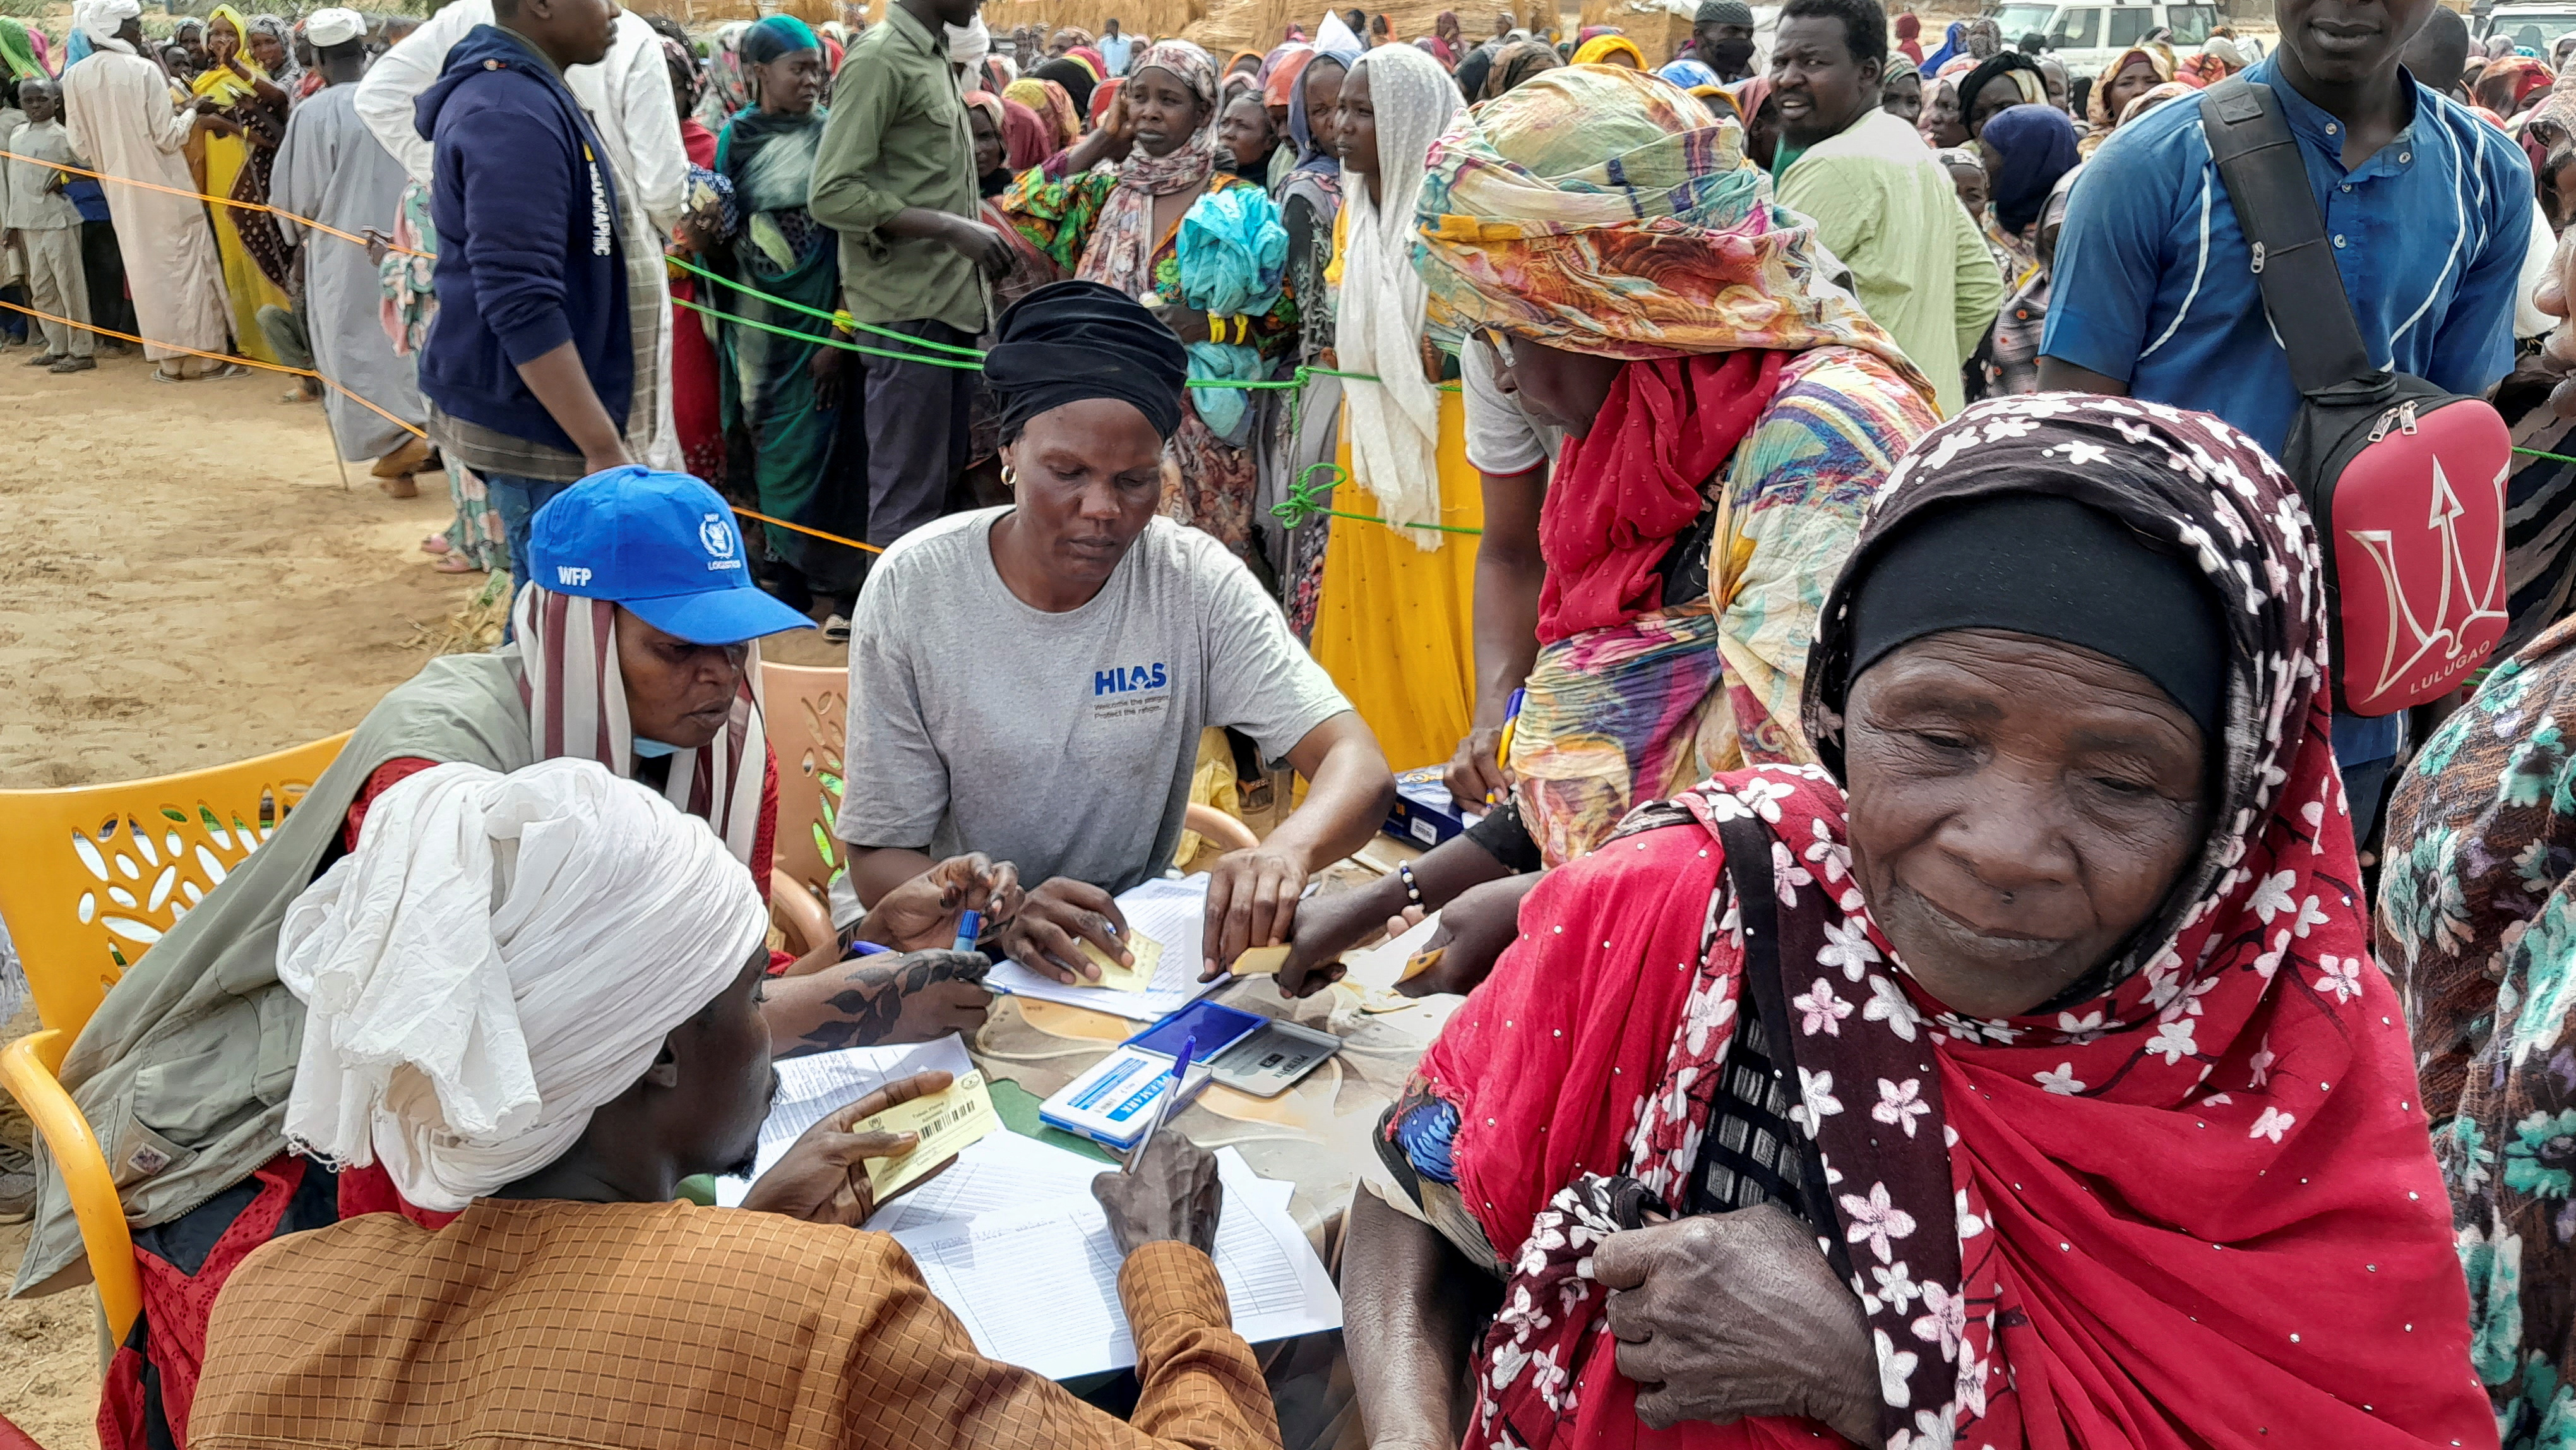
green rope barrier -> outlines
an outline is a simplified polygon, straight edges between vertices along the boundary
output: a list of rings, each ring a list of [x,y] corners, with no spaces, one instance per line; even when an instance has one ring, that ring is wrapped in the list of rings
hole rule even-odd
[[[2545,459],[2565,463],[2576,464],[2576,457],[2532,449],[2516,447],[2510,450],[2515,454]]]
[[[746,326],[802,341],[820,344],[869,355],[962,370],[982,371],[980,363],[961,360],[924,356],[871,347],[833,337],[820,336],[743,317],[674,297],[673,304],[720,320]]]
[[[737,280],[712,272],[676,255],[669,255],[666,260],[692,274],[727,286],[778,307],[863,332],[900,340],[916,347],[968,357],[980,362],[985,354],[979,349],[929,340],[859,321],[844,314],[818,309],[761,291]]]
[[[1336,487],[1348,478],[1347,471],[1332,463],[1317,463],[1307,467],[1290,486],[1287,498],[1269,510],[1286,528],[1296,528],[1318,516],[1374,523],[1393,528],[1419,528],[1480,537],[1482,529],[1433,523],[1396,524],[1381,517],[1362,515],[1334,509],[1319,501],[1319,492]],[[1319,487],[1309,482],[1318,471],[1332,475],[1330,482]]]

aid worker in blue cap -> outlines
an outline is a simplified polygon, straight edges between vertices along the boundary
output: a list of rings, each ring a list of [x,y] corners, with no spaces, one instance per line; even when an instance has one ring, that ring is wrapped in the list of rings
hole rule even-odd
[[[119,1189],[142,1255],[155,1255],[145,1228],[184,1222],[171,1242],[211,1243],[236,1232],[251,1203],[282,1228],[318,1227],[341,1204],[395,1208],[394,1190],[379,1168],[351,1170],[314,1193],[294,1188],[304,1174],[328,1171],[283,1152],[283,1116],[305,1021],[302,1007],[274,976],[281,922],[291,901],[351,847],[372,801],[403,777],[451,761],[509,773],[550,757],[588,758],[661,791],[679,810],[707,821],[767,896],[777,812],[777,771],[757,703],[757,638],[811,623],[761,592],[749,577],[743,538],[721,496],[696,477],[626,466],[588,476],[545,505],[531,524],[529,584],[516,603],[517,639],[495,652],[438,657],[376,704],[269,840],[172,926],[112,987],[63,1065],[61,1078],[102,1142],[160,1144]],[[967,909],[1008,919],[1022,898],[1013,869],[978,856],[950,856],[884,895],[851,934],[872,953],[841,962],[837,941],[797,961],[769,985],[762,1010],[780,1055],[851,1045],[924,1041],[980,1027],[988,1003],[982,955],[947,950]],[[171,1296],[190,1308],[137,1325],[147,1363],[198,1364],[215,1289],[205,1266],[155,1259],[151,1269],[204,1291]],[[78,1269],[82,1242],[59,1175],[45,1158],[24,1286]],[[282,1216],[265,1192],[294,1197],[296,1212]]]
[[[523,695],[540,758],[581,752],[575,742],[599,742],[602,762],[662,791],[676,807],[706,819],[767,891],[776,830],[778,769],[766,742],[757,689],[759,636],[815,627],[807,617],[757,587],[733,512],[713,488],[693,476],[630,465],[594,473],[544,505],[530,524],[529,578],[512,611]],[[804,958],[767,992],[765,1015],[780,1042],[821,1049],[977,1030],[990,998],[980,982],[986,962],[974,953],[930,952],[915,1001],[900,1002],[891,961],[840,963],[837,942]],[[858,925],[855,939],[870,946],[949,945],[965,909],[1004,919],[1015,912],[1019,896],[1013,869],[978,856],[955,856],[908,882],[904,901]]]

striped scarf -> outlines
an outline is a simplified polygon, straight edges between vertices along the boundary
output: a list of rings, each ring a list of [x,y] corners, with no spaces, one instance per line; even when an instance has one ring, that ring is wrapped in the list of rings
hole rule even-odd
[[[596,760],[623,777],[632,778],[636,751],[618,661],[614,602],[563,595],[531,583],[522,590],[512,614],[523,667],[520,689],[528,710],[533,747],[540,759],[572,756]],[[750,863],[758,832],[766,764],[757,643],[748,644],[744,682],[726,724],[706,746],[674,753],[664,796],[678,809],[709,821],[736,859]]]

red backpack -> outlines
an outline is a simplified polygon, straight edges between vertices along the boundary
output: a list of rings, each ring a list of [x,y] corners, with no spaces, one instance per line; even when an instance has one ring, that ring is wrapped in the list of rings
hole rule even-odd
[[[2421,378],[2373,366],[2342,285],[2301,157],[2270,87],[2232,78],[2199,97],[2203,130],[2252,254],[2264,307],[2302,400],[2281,461],[2309,508],[2324,556],[2335,706],[2352,715],[2383,716],[2446,695],[2491,654],[2505,630],[2504,489],[2512,458],[2509,432],[2499,414],[2483,399],[2450,393]]]

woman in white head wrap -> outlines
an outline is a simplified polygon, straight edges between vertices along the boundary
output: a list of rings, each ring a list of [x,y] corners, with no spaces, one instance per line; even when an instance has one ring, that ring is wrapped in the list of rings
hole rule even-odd
[[[1375,376],[1377,381],[1346,379],[1354,474],[1392,524],[1433,523],[1441,519],[1437,451],[1440,397],[1436,378],[1426,377],[1422,354],[1427,292],[1411,261],[1416,207],[1430,147],[1463,106],[1454,82],[1429,55],[1407,47],[1379,47],[1352,63],[1338,107],[1337,144],[1349,187],[1342,222],[1346,237],[1336,293],[1336,344],[1344,371]],[[1399,533],[1427,552],[1441,547],[1437,530],[1408,528]]]
[[[292,903],[279,938],[278,977],[306,1007],[306,1027],[284,1127],[291,1145],[338,1168],[380,1161],[407,1202],[451,1212],[552,1162],[577,1140],[593,1113],[643,1077],[665,1036],[737,978],[764,948],[767,914],[747,872],[714,834],[659,795],[588,760],[559,758],[504,775],[467,763],[444,764],[404,779],[375,800],[358,845]]]
[[[1336,108],[1335,147],[1340,161],[1342,208],[1335,226],[1338,257],[1325,279],[1334,286],[1334,344],[1340,370],[1377,379],[1343,377],[1346,460],[1356,486],[1334,491],[1335,509],[1390,520],[1386,525],[1332,519],[1314,594],[1311,650],[1362,716],[1378,727],[1390,760],[1444,760],[1470,728],[1476,699],[1472,641],[1476,548],[1431,524],[1474,530],[1485,524],[1482,483],[1460,444],[1478,435],[1466,425],[1474,400],[1446,395],[1437,372],[1446,360],[1425,350],[1426,290],[1411,262],[1416,208],[1432,143],[1464,112],[1455,84],[1430,56],[1409,46],[1383,46],[1352,59]]]

